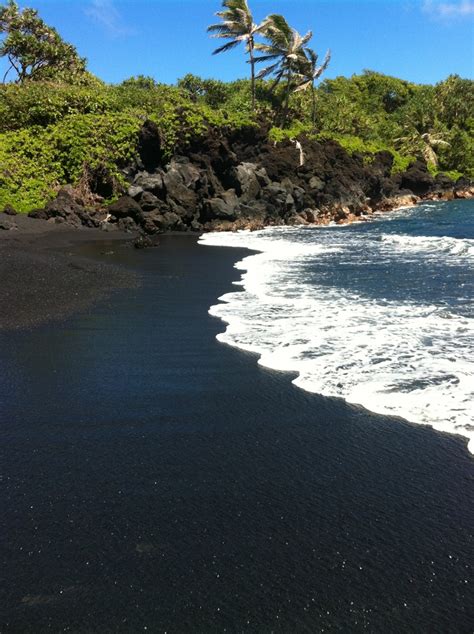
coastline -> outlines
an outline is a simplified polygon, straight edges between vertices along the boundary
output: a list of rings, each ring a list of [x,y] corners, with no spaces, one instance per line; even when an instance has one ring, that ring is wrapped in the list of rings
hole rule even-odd
[[[472,190],[465,190],[456,199],[452,195],[432,194],[425,196],[405,195],[383,200],[383,204],[374,206],[363,215],[355,215],[345,208],[343,218],[337,220],[338,207],[334,207],[315,222],[300,222],[291,224],[250,222],[246,221],[223,222],[213,225],[210,231],[196,232],[167,231],[150,239],[136,231],[125,231],[112,224],[101,229],[34,218],[21,213],[13,217],[15,228],[0,232],[0,275],[2,282],[0,289],[0,332],[10,330],[34,327],[46,322],[64,319],[78,311],[89,309],[98,301],[105,299],[114,291],[131,287],[141,283],[132,262],[128,257],[128,266],[124,267],[120,260],[113,262],[116,252],[131,249],[137,241],[141,241],[140,247],[159,247],[159,240],[171,236],[180,236],[196,240],[212,231],[251,231],[280,226],[326,226],[330,224],[343,225],[371,221],[376,214],[387,213],[429,202],[438,202],[473,198]],[[0,220],[11,222],[10,217],[0,212]],[[103,244],[101,251],[93,248],[93,244]]]
[[[141,272],[142,285],[114,294],[91,315],[79,313],[67,320],[28,331],[0,334],[5,371],[1,378],[4,441],[0,450],[5,484],[1,493],[5,567],[0,616],[3,631],[40,632],[67,627],[81,631],[112,631],[165,630],[187,632],[232,629],[299,631],[328,629],[429,632],[437,628],[466,632],[471,622],[469,573],[472,524],[473,464],[462,440],[305,392],[292,385],[288,373],[274,372],[256,365],[254,357],[218,343],[215,338],[223,324],[206,311],[238,276],[232,265],[248,251],[198,246],[187,237],[164,236],[159,249],[131,253]],[[33,348],[42,359],[40,374],[31,354]]]

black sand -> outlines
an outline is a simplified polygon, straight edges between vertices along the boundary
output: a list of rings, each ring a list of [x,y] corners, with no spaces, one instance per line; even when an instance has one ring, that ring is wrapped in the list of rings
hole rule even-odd
[[[0,334],[1,363],[0,522],[1,543],[0,628],[2,632],[367,632],[472,632],[474,599],[472,571],[474,511],[473,498],[474,463],[463,440],[302,392],[290,384],[290,376],[261,369],[255,357],[219,344],[214,337],[224,326],[206,311],[239,275],[231,267],[243,252],[197,246],[190,238],[164,238],[158,250],[120,251],[115,261],[141,270],[142,286],[125,290],[66,320],[34,329]]]
[[[113,289],[130,287],[137,283],[137,278],[131,272],[110,263],[112,253],[129,244],[131,237],[118,231],[106,232],[82,228],[76,229],[39,220],[31,219],[24,215],[10,216],[0,215],[0,220],[7,220],[16,224],[18,229],[0,231],[0,331],[30,327],[46,321],[58,320],[90,306],[99,299],[109,295]],[[101,241],[103,257],[93,260],[81,256],[81,245]]]

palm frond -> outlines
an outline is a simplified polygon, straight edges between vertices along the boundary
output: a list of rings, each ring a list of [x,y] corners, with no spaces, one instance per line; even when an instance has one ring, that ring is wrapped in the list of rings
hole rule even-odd
[[[259,56],[254,58],[255,63],[259,63],[276,59],[280,56],[279,55],[273,54],[268,54],[270,55]]]
[[[300,47],[302,47],[310,41],[313,35],[312,31],[308,31],[301,39]]]
[[[214,24],[207,27],[207,32],[212,33],[229,33],[228,27],[223,24]]]
[[[283,34],[288,40],[291,36],[291,28],[288,24],[286,20],[283,15],[277,14],[272,14],[267,17],[267,25],[268,29],[272,32]]]
[[[304,91],[311,87],[313,82],[311,81],[313,80],[305,80],[304,82],[296,86],[296,87],[294,90],[294,92],[299,92]]]
[[[234,48],[240,44],[240,41],[236,40],[227,43],[220,47],[216,49],[212,52],[212,55],[216,55],[222,52],[225,52]]]
[[[262,69],[257,75],[257,78],[262,78],[267,76],[272,73],[278,68],[279,64],[280,63],[277,63]]]

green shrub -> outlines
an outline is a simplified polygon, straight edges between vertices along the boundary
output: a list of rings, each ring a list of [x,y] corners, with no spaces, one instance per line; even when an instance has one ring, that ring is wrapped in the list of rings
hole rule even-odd
[[[138,115],[131,113],[116,113],[104,115],[74,115],[64,118],[60,123],[43,128],[36,127],[0,134],[0,209],[7,203],[12,205],[19,211],[26,212],[36,207],[42,206],[60,185],[68,183],[76,184],[83,175],[85,169],[105,166],[119,187],[124,181],[119,169],[135,156],[137,137],[142,121]]]

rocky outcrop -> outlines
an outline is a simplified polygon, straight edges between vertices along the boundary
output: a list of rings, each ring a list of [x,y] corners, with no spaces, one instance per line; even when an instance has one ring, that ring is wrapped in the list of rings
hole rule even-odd
[[[18,212],[14,209],[12,205],[7,204],[4,208],[3,211],[3,213],[10,216],[14,216],[17,215]]]
[[[465,178],[455,183],[447,176],[439,173],[434,179],[422,161],[416,161],[403,173],[392,176],[393,156],[385,151],[374,154],[370,162],[360,154],[349,155],[336,141],[319,142],[304,138],[300,139],[305,159],[301,166],[299,149],[290,140],[277,144],[269,142],[265,129],[247,128],[223,135],[221,131],[210,130],[206,138],[191,143],[163,166],[160,134],[153,122],[146,122],[140,134],[139,155],[134,163],[124,171],[129,181],[127,193],[109,206],[96,209],[86,208],[69,186],[60,190],[55,200],[30,215],[73,225],[116,227],[126,231],[150,236],[169,231],[200,231],[243,228],[257,228],[269,225],[326,224],[330,222],[345,223],[366,218],[374,211],[415,204],[422,199],[447,199],[474,196],[473,184]]]

